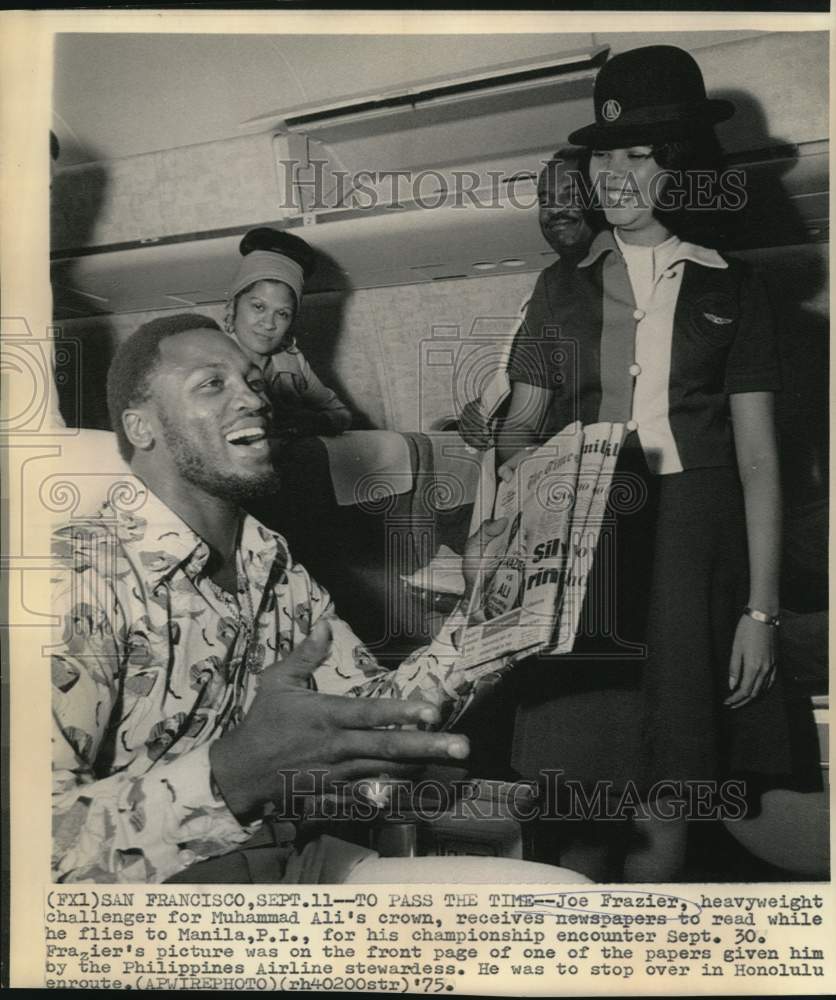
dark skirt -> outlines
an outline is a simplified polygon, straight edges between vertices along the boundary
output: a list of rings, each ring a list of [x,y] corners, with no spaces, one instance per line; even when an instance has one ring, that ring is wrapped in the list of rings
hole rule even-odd
[[[790,741],[780,675],[769,692],[740,709],[727,709],[729,659],[735,630],[748,596],[748,566],[742,491],[735,468],[701,468],[663,476],[651,476],[633,439],[622,452],[607,518],[584,604],[581,632],[572,655],[534,658],[520,665],[513,682],[518,703],[513,741],[512,767],[523,776],[535,779],[546,769],[563,771],[561,777],[583,783],[606,782],[615,792],[629,785],[644,793],[659,781],[692,782],[733,777],[787,775],[791,770]]]

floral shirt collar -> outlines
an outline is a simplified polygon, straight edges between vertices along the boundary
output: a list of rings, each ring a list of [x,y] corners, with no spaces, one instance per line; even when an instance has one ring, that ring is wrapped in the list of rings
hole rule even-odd
[[[192,580],[200,577],[210,556],[210,546],[154,493],[146,491],[141,509],[142,516],[118,508],[106,501],[99,510],[97,517],[113,524],[126,553],[151,591],[167,580],[180,566]],[[245,565],[251,568],[249,574],[257,584],[263,586],[276,561],[288,564],[289,554],[283,538],[267,528],[249,514],[244,514],[239,547]]]

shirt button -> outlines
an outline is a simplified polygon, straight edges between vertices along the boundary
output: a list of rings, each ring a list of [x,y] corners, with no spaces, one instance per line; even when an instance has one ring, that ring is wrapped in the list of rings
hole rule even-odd
[[[633,313],[633,318],[638,321],[642,320],[646,315],[645,311],[640,309],[636,309]]]
[[[631,376],[636,377],[641,374],[642,369],[640,365],[636,363],[632,363],[629,367],[628,371]]]
[[[625,425],[628,432],[632,432],[637,430],[638,426],[637,421],[630,419]]]

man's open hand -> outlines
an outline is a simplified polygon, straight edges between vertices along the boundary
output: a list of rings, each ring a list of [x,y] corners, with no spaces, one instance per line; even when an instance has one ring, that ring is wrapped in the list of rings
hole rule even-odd
[[[240,819],[246,819],[262,805],[286,792],[286,772],[299,772],[304,785],[311,771],[327,772],[327,781],[348,780],[398,774],[404,767],[434,760],[464,760],[470,750],[464,736],[420,731],[409,727],[440,722],[437,708],[419,700],[370,699],[319,694],[307,686],[312,673],[327,656],[331,640],[329,625],[323,620],[288,657],[264,669],[253,705],[242,723],[211,745],[210,756],[213,776],[229,808]]]

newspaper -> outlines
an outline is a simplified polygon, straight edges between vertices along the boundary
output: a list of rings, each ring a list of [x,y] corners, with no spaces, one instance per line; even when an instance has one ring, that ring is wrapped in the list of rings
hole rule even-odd
[[[571,650],[623,432],[623,425],[606,422],[585,427],[575,421],[517,464],[510,479],[496,484],[491,516],[505,519],[505,530],[488,545],[467,611],[467,625],[461,637],[462,660],[466,670],[500,658],[532,654],[551,647],[558,629],[556,652]],[[475,506],[474,521],[481,517],[488,505],[483,494]]]
[[[613,477],[624,434],[624,425],[619,423],[599,423],[585,428],[585,440],[571,527],[570,544],[571,563],[561,598],[554,646],[549,653],[560,654],[571,652],[577,635],[589,577],[597,550]]]

